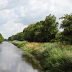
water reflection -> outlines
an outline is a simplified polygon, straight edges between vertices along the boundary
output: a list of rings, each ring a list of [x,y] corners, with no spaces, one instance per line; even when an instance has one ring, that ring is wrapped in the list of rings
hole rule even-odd
[[[0,47],[0,51],[1,53],[1,49]]]
[[[26,55],[27,54],[22,54],[22,60],[27,61],[25,62],[31,65],[32,65],[33,69],[39,69],[39,68],[36,62],[34,62],[33,58]],[[36,60],[35,59],[35,61],[36,61]]]
[[[14,71],[6,70],[0,70],[0,72],[12,72]]]
[[[41,69],[41,65],[40,67],[39,63],[31,54],[27,53],[23,53],[21,57],[22,57],[22,60],[26,61],[26,63],[30,64],[33,68],[34,69],[38,69],[38,72],[43,72],[39,69]]]
[[[12,44],[8,42],[2,42],[4,43],[0,44],[0,72],[38,72],[37,68],[34,68],[33,70],[33,68],[30,64],[26,63],[25,59],[26,60],[27,59],[23,58],[24,51],[23,51]]]
[[[2,51],[1,44],[0,45],[0,53]]]

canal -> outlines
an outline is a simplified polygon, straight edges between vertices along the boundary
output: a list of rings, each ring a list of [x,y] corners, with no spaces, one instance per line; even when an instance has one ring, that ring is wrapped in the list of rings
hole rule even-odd
[[[23,51],[15,46],[11,43],[5,41],[1,44],[0,45],[0,72],[38,72],[38,70],[33,68],[32,65],[31,65],[25,61],[26,59],[21,56],[24,54],[24,51]]]

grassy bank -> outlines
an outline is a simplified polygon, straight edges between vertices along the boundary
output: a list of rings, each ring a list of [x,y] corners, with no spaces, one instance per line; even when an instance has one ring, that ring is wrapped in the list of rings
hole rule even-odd
[[[26,51],[26,54],[22,56],[28,56],[29,58],[29,59],[33,60],[33,61],[39,68],[45,72],[72,72],[72,46],[70,45],[61,45],[54,43],[40,43],[30,42],[32,43],[25,41],[13,41],[12,43],[23,50]]]

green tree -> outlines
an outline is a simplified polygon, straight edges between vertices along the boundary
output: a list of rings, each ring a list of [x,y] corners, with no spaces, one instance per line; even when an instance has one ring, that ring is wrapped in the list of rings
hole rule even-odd
[[[47,42],[50,41],[50,40],[55,38],[56,33],[58,32],[58,27],[57,29],[58,25],[58,22],[56,22],[56,17],[55,16],[50,14],[48,17],[47,15],[44,23],[43,22],[44,31],[44,35]]]
[[[64,16],[59,19],[62,19],[62,22],[60,28],[63,28],[64,29],[63,33],[64,37],[63,41],[65,41],[67,43],[71,43],[72,45],[72,14],[68,15],[69,14],[65,14]]]
[[[4,39],[1,33],[0,36],[0,42],[1,44],[4,40]]]
[[[24,40],[30,41],[34,41],[34,24],[30,24],[28,27],[23,30],[24,36]]]
[[[11,39],[11,41],[16,40],[23,41],[24,40],[23,36],[23,32],[19,32],[21,33],[18,33],[14,35],[13,35],[7,39],[10,41]]]
[[[52,39],[54,39],[57,32],[58,32],[58,27],[57,29],[58,23],[57,21],[56,23],[56,17],[55,16],[50,14],[48,17],[47,15],[45,21],[41,21],[34,24],[30,24],[28,27],[23,30],[24,36],[24,40],[32,41],[41,42],[48,42]]]
[[[9,37],[8,40],[11,41],[11,37]]]
[[[24,40],[23,37],[23,32],[19,32],[21,33],[17,33],[16,36],[14,36],[16,40],[23,41]]]

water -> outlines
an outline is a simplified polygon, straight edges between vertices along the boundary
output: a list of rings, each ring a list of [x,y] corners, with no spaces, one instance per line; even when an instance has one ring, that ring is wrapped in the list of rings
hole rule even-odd
[[[22,54],[23,56],[24,52],[25,51],[23,51],[12,44],[8,42],[4,41],[1,45],[0,43],[0,72],[38,72],[38,70],[37,69],[33,69],[33,68],[30,64],[25,61],[27,59],[23,58]]]

